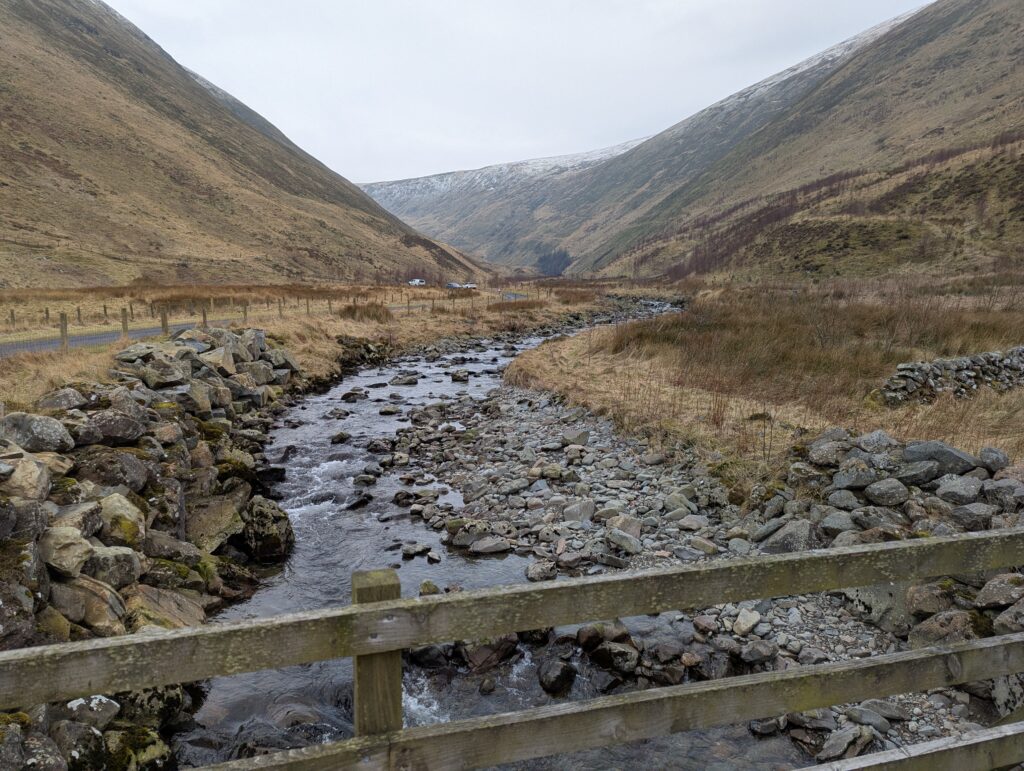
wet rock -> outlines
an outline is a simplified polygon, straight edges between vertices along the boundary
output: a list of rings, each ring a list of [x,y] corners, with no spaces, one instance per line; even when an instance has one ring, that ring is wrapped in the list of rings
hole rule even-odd
[[[526,569],[526,576],[529,581],[538,581],[551,580],[557,577],[557,567],[555,563],[548,560],[542,560],[530,564]]]
[[[492,639],[470,643],[463,643],[458,646],[460,654],[471,670],[481,674],[513,656],[518,651],[518,638],[515,632]]]
[[[496,554],[511,551],[513,547],[506,539],[497,536],[487,535],[473,542],[469,548],[470,552],[474,554]]]
[[[633,674],[639,662],[639,652],[633,647],[624,643],[608,642],[603,642],[590,653],[591,659],[596,665],[628,675]]]
[[[577,674],[577,670],[572,664],[555,659],[544,661],[538,669],[538,677],[541,687],[548,693],[556,696],[565,694],[571,688]]]
[[[262,562],[276,562],[285,559],[293,548],[295,539],[293,529],[287,514],[275,502],[258,495],[251,499],[241,515],[244,524],[242,535],[246,549],[253,558]]]
[[[212,552],[233,536],[240,534],[246,525],[241,515],[248,503],[252,488],[246,483],[238,481],[226,494],[193,500],[187,504],[186,531],[188,539],[203,551]]]
[[[861,728],[857,726],[850,726],[831,733],[819,752],[815,756],[818,761],[826,761],[846,756],[848,751],[861,734]]]

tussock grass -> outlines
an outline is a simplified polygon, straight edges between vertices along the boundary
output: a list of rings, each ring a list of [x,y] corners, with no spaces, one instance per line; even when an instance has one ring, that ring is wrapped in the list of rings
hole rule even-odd
[[[369,304],[357,305],[355,304],[344,306],[337,311],[337,315],[341,318],[357,321],[369,321],[384,324],[392,321],[394,317],[388,307],[381,303],[367,303]]]
[[[899,363],[998,350],[1024,343],[1024,309],[993,309],[961,297],[917,295],[882,301],[877,293],[864,294],[855,289],[839,299],[819,288],[741,290],[722,288],[698,291],[700,298],[682,313],[590,331],[576,337],[552,341],[517,358],[505,375],[512,384],[558,391],[571,401],[613,418],[622,428],[666,441],[684,441],[702,447],[717,464],[723,452],[730,460],[730,475],[741,488],[767,476],[785,460],[790,446],[807,434],[835,424],[864,431],[882,427],[902,439],[937,438],[974,452],[985,445],[999,446],[1018,458],[1024,456],[1024,389],[1000,394],[985,388],[975,398],[958,400],[946,395],[932,403],[890,409],[880,405],[875,391]]]

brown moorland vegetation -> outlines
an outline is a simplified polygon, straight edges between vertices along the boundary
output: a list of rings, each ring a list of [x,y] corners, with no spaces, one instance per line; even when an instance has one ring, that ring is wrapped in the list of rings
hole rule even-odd
[[[883,406],[875,391],[900,363],[1003,349],[1024,343],[1024,304],[1018,284],[1007,286],[1002,277],[986,283],[983,291],[969,294],[936,294],[927,286],[892,283],[820,286],[810,284],[699,289],[687,310],[649,320],[602,328],[577,337],[552,341],[521,356],[507,371],[511,383],[555,390],[575,402],[612,416],[623,427],[657,437],[684,439],[744,461],[746,481],[763,476],[787,453],[793,439],[826,426],[841,425],[867,430],[883,427],[902,439],[936,437],[972,449],[994,444],[1017,456],[1024,454],[1024,390],[997,393],[985,387],[972,399],[941,398],[930,404],[915,404],[893,409]]]

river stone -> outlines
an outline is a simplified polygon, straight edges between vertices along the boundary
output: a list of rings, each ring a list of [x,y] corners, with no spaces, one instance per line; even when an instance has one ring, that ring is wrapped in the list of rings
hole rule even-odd
[[[548,560],[541,560],[530,564],[526,569],[526,576],[529,581],[534,581],[551,580],[557,577],[557,567],[555,563]]]
[[[861,727],[857,726],[849,726],[832,732],[816,756],[816,760],[825,761],[843,757],[854,743],[860,737]]]
[[[76,578],[81,572],[83,567],[93,554],[94,550],[93,546],[83,538],[82,534],[78,529],[71,527],[51,527],[45,531],[39,541],[39,553],[44,562],[59,575],[66,578]]]
[[[487,535],[473,542],[469,549],[472,554],[490,554],[501,553],[511,551],[513,547],[506,539],[492,535]]]
[[[909,497],[909,491],[903,483],[896,479],[888,478],[873,483],[864,489],[864,494],[871,502],[881,506],[891,507],[903,504]]]
[[[778,645],[767,640],[754,640],[744,646],[740,653],[740,658],[746,663],[752,665],[762,664],[775,658],[779,650]]]
[[[959,476],[952,474],[947,474],[939,479],[936,495],[943,500],[953,504],[963,505],[975,502],[979,496],[982,488],[982,481],[973,477]]]
[[[570,689],[575,679],[577,671],[573,665],[556,659],[551,659],[542,663],[538,670],[538,677],[541,687],[548,693],[556,696],[564,694]]]
[[[605,537],[608,542],[613,544],[629,554],[639,554],[642,550],[642,545],[639,539],[621,530],[614,528],[609,528],[606,533]]]
[[[881,699],[870,699],[861,703],[860,707],[870,710],[880,715],[890,721],[909,721],[912,715],[904,708],[898,704]]]
[[[85,565],[83,570],[86,574],[111,586],[118,589],[139,580],[142,572],[141,563],[137,552],[127,546],[100,546],[94,548],[91,556]]]
[[[1009,606],[1024,598],[1024,576],[1019,573],[1005,573],[996,576],[988,581],[975,597],[975,606],[981,608],[992,608]]]
[[[606,527],[620,530],[625,533],[636,539],[640,538],[642,530],[642,522],[634,517],[626,514],[619,514],[607,520]]]
[[[586,498],[573,503],[566,505],[562,512],[562,516],[565,521],[574,521],[585,522],[589,521],[595,516],[596,506],[594,499]]]
[[[639,652],[633,647],[624,643],[610,642],[606,641],[597,646],[590,654],[590,658],[596,665],[628,675],[633,674],[639,662]]]
[[[850,511],[863,506],[863,502],[850,490],[843,489],[841,490],[836,490],[829,494],[827,501],[829,505],[839,509]]]
[[[733,632],[740,636],[747,636],[761,620],[761,614],[755,610],[742,608],[733,623]]]
[[[906,446],[903,453],[904,459],[909,462],[932,460],[939,464],[940,475],[953,474],[959,475],[967,472],[978,466],[978,460],[970,455],[939,441],[932,440],[911,443]]]
[[[146,627],[156,627],[166,629],[174,629],[201,625],[205,620],[205,613],[201,605],[194,600],[177,591],[154,587],[144,584],[134,584],[123,591],[129,629],[134,633]]]
[[[943,645],[977,639],[978,635],[974,628],[973,618],[970,613],[962,610],[954,609],[941,612],[924,621],[911,629],[908,639],[911,648],[920,648],[936,645]]]
[[[67,582],[56,582],[51,585],[50,594],[50,601],[54,608],[73,623],[85,625],[98,635],[104,637],[122,635],[126,631],[122,621],[126,611],[122,598],[111,586],[84,575],[79,576]]]
[[[100,500],[100,517],[102,521],[100,539],[105,545],[126,546],[142,552],[146,534],[146,519],[141,510],[121,494],[115,493]]]
[[[563,447],[574,445],[586,446],[590,438],[590,431],[583,429],[573,429],[564,432],[561,438],[561,443]]]
[[[862,706],[854,706],[847,709],[844,713],[848,719],[855,723],[869,726],[884,734],[888,732],[891,728],[890,722],[884,717],[873,710]]]
[[[61,422],[53,418],[21,412],[13,412],[0,419],[0,439],[12,442],[28,452],[67,452],[73,449],[76,443]]]
[[[460,654],[470,668],[476,673],[481,673],[491,669],[514,655],[518,649],[518,637],[516,633],[510,633],[493,639],[460,644],[458,648]]]

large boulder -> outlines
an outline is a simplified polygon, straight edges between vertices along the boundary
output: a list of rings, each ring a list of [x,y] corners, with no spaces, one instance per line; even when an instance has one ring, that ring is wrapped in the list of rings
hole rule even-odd
[[[120,588],[138,581],[142,571],[141,562],[136,551],[126,546],[101,546],[94,548],[93,553],[84,566],[83,572],[116,588]]]
[[[50,392],[38,399],[35,406],[41,410],[68,410],[77,409],[87,405],[88,401],[79,391],[71,387],[65,387]]]
[[[815,548],[820,544],[820,538],[817,528],[810,521],[800,519],[790,521],[761,543],[760,547],[765,553],[773,554],[795,552]]]
[[[251,488],[247,483],[239,481],[225,494],[198,499],[187,504],[186,531],[188,539],[203,551],[212,552],[230,538],[241,533],[246,525],[241,514],[246,507],[251,493]]]
[[[144,547],[144,554],[149,557],[182,563],[190,567],[195,567],[201,561],[203,554],[197,547],[190,543],[179,540],[167,533],[157,530],[150,530],[146,536]]]
[[[200,604],[184,594],[170,589],[163,589],[143,584],[134,584],[123,590],[129,630],[135,632],[147,627],[173,629],[201,625],[205,620],[205,612]]]
[[[102,522],[99,539],[106,545],[125,546],[138,551],[142,551],[146,536],[146,517],[138,507],[118,492],[103,498],[100,502],[101,508],[100,515]]]
[[[54,608],[70,621],[77,624],[83,624],[100,636],[114,636],[124,634],[126,630],[122,621],[126,612],[124,603],[116,591],[109,585],[81,574],[76,578],[64,583],[55,583],[51,586],[50,601]]]
[[[182,384],[191,376],[191,366],[189,362],[169,356],[160,352],[155,352],[149,361],[139,368],[138,373],[149,388],[155,389]]]
[[[79,480],[87,480],[106,487],[113,487],[123,485],[134,492],[140,492],[149,480],[150,472],[149,467],[131,452],[126,450],[119,450],[100,445],[95,445],[75,452],[75,460],[77,465],[76,476]]]
[[[21,412],[13,412],[0,419],[0,438],[12,442],[28,452],[67,452],[74,448],[75,444],[71,436],[61,422],[53,418]]]
[[[0,479],[0,495],[29,500],[44,500],[50,492],[51,482],[51,472],[46,464],[32,455],[18,451],[4,455],[0,455],[0,462],[11,468],[5,479]]]
[[[242,535],[247,551],[258,561],[273,562],[285,559],[294,545],[294,533],[286,512],[274,502],[261,496],[254,496],[241,514],[244,525]]]
[[[975,616],[966,611],[954,609],[940,612],[924,621],[911,629],[908,638],[911,648],[921,648],[936,645],[946,645],[978,638]]]
[[[87,425],[94,431],[94,435],[99,437],[98,441],[92,443],[101,443],[109,445],[125,445],[134,443],[145,433],[147,426],[143,420],[117,409],[107,409],[92,414]]]
[[[86,540],[78,529],[71,527],[51,527],[44,532],[39,541],[39,553],[46,565],[59,575],[68,578],[75,578],[82,572],[82,568],[93,555],[94,547]]]
[[[963,505],[975,502],[978,498],[981,492],[983,482],[975,477],[947,474],[939,479],[936,495],[944,501],[957,505]]]
[[[906,446],[903,453],[904,459],[910,463],[921,461],[934,461],[939,463],[939,475],[952,474],[960,475],[966,473],[979,465],[979,460],[969,454],[952,447],[940,441],[931,440],[911,443]]]

